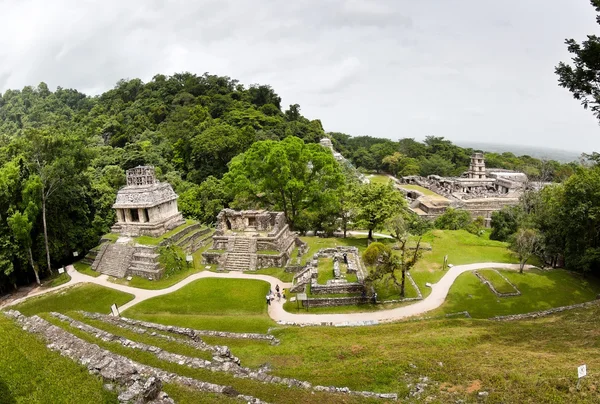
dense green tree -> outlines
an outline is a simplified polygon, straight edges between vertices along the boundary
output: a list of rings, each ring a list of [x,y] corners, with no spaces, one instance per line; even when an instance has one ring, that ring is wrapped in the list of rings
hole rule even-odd
[[[357,209],[356,220],[363,226],[368,229],[368,239],[373,240],[373,231],[382,228],[387,220],[406,206],[406,202],[403,196],[397,191],[393,187],[391,183],[384,185],[371,183],[363,184],[356,189],[355,198]]]
[[[517,231],[523,218],[524,213],[520,206],[510,206],[502,208],[502,210],[492,213],[491,219],[491,226],[492,230],[489,239],[503,241],[508,241],[511,236]]]
[[[326,206],[329,201],[336,201],[335,194],[345,180],[340,167],[330,151],[317,144],[307,144],[297,137],[288,137],[281,141],[262,141],[254,143],[246,152],[234,158],[230,164],[230,169],[224,178],[224,183],[235,193],[235,205],[242,207],[259,206],[283,210],[293,228],[307,208],[328,210]]]
[[[450,230],[455,230],[466,229],[472,221],[469,212],[465,210],[460,209],[448,208],[444,213],[437,218],[434,223],[435,227],[439,229]]]

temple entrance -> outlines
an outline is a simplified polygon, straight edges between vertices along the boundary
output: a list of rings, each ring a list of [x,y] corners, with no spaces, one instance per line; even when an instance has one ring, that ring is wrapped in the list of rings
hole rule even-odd
[[[256,217],[248,217],[248,227],[251,227],[256,228]]]
[[[226,225],[228,230],[232,230],[232,225],[229,219],[226,220]]]
[[[138,222],[140,221],[137,209],[130,209],[131,214],[131,218],[132,222]]]
[[[148,209],[146,208],[144,209],[143,210],[143,216],[144,222],[149,222],[149,216]]]

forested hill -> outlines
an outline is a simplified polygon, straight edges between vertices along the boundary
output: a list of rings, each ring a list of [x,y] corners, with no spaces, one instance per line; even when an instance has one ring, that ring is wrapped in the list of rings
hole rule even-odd
[[[158,75],[146,84],[138,79],[122,80],[112,89],[98,96],[91,97],[76,90],[59,88],[53,92],[44,84],[19,90],[9,90],[0,95],[0,280],[0,289],[32,280],[33,268],[43,274],[48,268],[69,262],[74,251],[82,252],[96,245],[101,235],[109,231],[115,217],[111,207],[117,190],[124,184],[126,169],[145,164],[155,166],[159,179],[170,182],[180,195],[179,206],[186,216],[212,223],[218,211],[234,202],[235,188],[221,184],[230,160],[260,141],[297,137],[304,142],[287,142],[289,148],[315,143],[325,136],[321,122],[303,117],[297,104],[282,110],[280,98],[269,85],[245,86],[227,77],[183,73],[170,76]],[[430,137],[422,144],[411,139],[391,140],[331,133],[334,145],[358,167],[401,175],[422,174],[458,175],[467,168],[472,149],[463,149],[440,137]],[[521,169],[534,177],[546,176],[559,181],[574,172],[572,166],[504,153],[487,155],[488,166]],[[308,228],[323,218],[299,217],[298,223]],[[339,183],[337,173],[322,160],[334,185]],[[257,207],[269,203],[264,200],[247,199],[246,203]],[[318,149],[306,148],[316,163]],[[46,223],[47,238],[44,233],[44,219]]]

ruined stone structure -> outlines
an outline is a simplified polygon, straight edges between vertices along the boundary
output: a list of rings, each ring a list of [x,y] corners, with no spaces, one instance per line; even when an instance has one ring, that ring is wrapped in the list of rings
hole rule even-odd
[[[99,248],[85,256],[93,270],[115,277],[138,276],[153,280],[159,279],[164,271],[159,262],[158,246],[138,244],[130,237],[143,236],[157,237],[165,235],[165,233],[186,223],[177,207],[177,197],[170,184],[157,182],[153,167],[139,166],[127,171],[127,185],[118,191],[116,201],[113,207],[116,211],[117,221],[111,230],[121,235],[117,240],[103,239]],[[198,222],[181,228],[166,237],[158,245],[175,244],[189,254],[201,247],[210,237],[210,229],[202,228]]]
[[[488,226],[491,221],[491,214],[505,206],[517,204],[528,182],[528,178],[524,173],[501,169],[485,169],[485,159],[483,153],[473,153],[469,169],[462,177],[441,177],[433,174],[427,177],[413,176],[402,177],[397,186],[409,199],[411,209],[421,216],[428,218],[434,218],[444,213],[448,207],[467,210],[473,218],[480,216],[484,217]],[[425,195],[417,190],[402,187],[403,184],[418,185],[437,193],[439,197]]]
[[[335,159],[344,167],[355,174],[358,179],[363,183],[369,183],[370,181],[365,175],[361,173],[340,153],[335,151],[331,139],[327,138],[320,139],[320,144],[324,147],[328,149],[332,152]]]
[[[181,214],[178,210],[177,203],[178,196],[173,190],[170,184],[157,181],[153,167],[147,166],[139,166],[127,171],[127,185],[118,191],[116,201],[113,207],[116,211],[117,221],[112,228],[113,232],[128,236],[138,236],[145,235],[157,237],[178,226],[185,223]]]
[[[218,264],[221,269],[240,271],[255,270],[259,268],[276,267],[282,267],[286,265],[294,248],[301,243],[296,234],[290,230],[283,212],[272,212],[261,210],[236,211],[229,209],[223,209],[217,217],[217,228],[213,237],[212,251],[207,251],[202,254],[205,263]]]

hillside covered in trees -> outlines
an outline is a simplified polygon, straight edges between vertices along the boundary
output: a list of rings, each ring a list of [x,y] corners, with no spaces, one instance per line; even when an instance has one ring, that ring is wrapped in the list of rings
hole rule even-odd
[[[237,208],[264,207],[284,210],[297,230],[338,228],[347,208],[346,200],[353,180],[325,149],[316,144],[326,134],[320,121],[303,117],[298,104],[282,109],[280,96],[268,85],[245,86],[227,77],[182,73],[171,76],[158,75],[146,84],[138,79],[121,81],[112,89],[94,98],[73,89],[50,90],[44,83],[19,90],[7,90],[0,98],[0,292],[49,274],[52,268],[71,262],[74,251],[83,252],[96,245],[102,234],[107,233],[114,221],[112,206],[116,192],[125,182],[125,170],[140,165],[154,165],[160,180],[171,182],[180,197],[179,206],[184,215],[210,224],[221,209],[229,206]],[[334,146],[361,170],[383,172],[399,175],[459,175],[466,170],[472,150],[459,147],[441,137],[428,137],[423,144],[407,137],[398,141],[365,136],[353,137],[340,133],[330,133]],[[487,166],[521,170],[534,179],[564,181],[579,169],[576,163],[564,164],[505,153],[491,153],[486,155]]]

